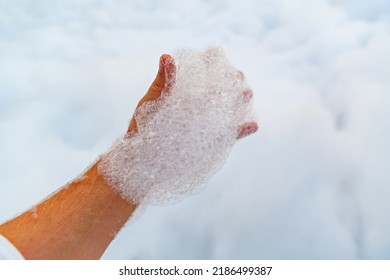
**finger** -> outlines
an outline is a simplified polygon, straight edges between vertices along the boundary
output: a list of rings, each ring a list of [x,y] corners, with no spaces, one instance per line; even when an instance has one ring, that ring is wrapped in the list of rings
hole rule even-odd
[[[164,64],[165,68],[165,81],[164,92],[165,92],[169,93],[175,81],[176,75],[176,67],[174,59],[169,55],[163,55]]]
[[[239,80],[243,82],[245,80],[245,76],[243,72],[242,71],[238,71],[237,76]]]
[[[254,133],[258,130],[258,124],[255,122],[250,122],[241,126],[238,131],[237,135],[237,139],[241,139],[241,138],[245,137]]]
[[[248,88],[249,89],[245,89],[243,92],[243,98],[245,102],[249,102],[252,98],[253,96],[253,92],[252,90]]]
[[[160,58],[159,69],[155,79],[150,87],[148,91],[145,95],[140,101],[137,106],[137,108],[143,104],[144,102],[156,100],[161,94],[163,90],[170,90],[172,86],[174,80],[175,72],[175,66],[173,58],[167,54],[163,54]]]
[[[250,88],[246,88],[242,93],[242,97],[243,99],[246,103],[250,101],[251,100],[253,96],[253,92]],[[244,82],[245,80],[245,76],[243,72],[241,71],[237,71],[236,74],[237,78],[240,82]]]
[[[155,79],[145,95],[138,103],[137,108],[141,106],[144,102],[153,101],[160,98],[162,91],[169,92],[174,83],[175,77],[176,68],[174,60],[171,56],[167,54],[163,54],[160,58],[159,65],[159,69]],[[135,120],[133,116],[130,122],[128,129],[128,133],[135,132],[137,131],[137,125]]]

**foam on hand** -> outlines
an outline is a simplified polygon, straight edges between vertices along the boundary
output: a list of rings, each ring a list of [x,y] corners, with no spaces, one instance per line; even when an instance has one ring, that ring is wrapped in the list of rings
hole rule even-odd
[[[118,141],[102,158],[99,164],[99,171],[110,185],[118,191],[123,198],[138,204],[163,204],[178,201],[191,194],[198,192],[218,169],[223,165],[233,145],[237,139],[237,134],[243,124],[248,123],[254,120],[251,98],[247,97],[248,88],[241,73],[231,66],[221,49],[212,48],[205,51],[201,51],[185,49],[175,52],[173,56],[176,66],[176,75],[174,83],[169,92],[163,92],[158,100],[145,103],[137,109],[134,116],[137,123],[137,132],[128,134]]]

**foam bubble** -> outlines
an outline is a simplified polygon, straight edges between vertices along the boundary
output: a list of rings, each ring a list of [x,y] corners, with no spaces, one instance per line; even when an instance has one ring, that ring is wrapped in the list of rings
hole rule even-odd
[[[211,177],[224,163],[233,145],[237,139],[237,134],[243,124],[253,121],[252,101],[248,97],[248,88],[241,73],[231,66],[221,49],[214,48],[203,51],[186,49],[177,51],[173,56],[176,66],[176,78],[170,92],[163,92],[158,100],[145,103],[136,110],[135,117],[138,128],[136,133],[127,134],[115,144],[110,151],[103,156],[98,169],[103,175],[106,181],[116,189],[124,198],[139,204],[163,204],[178,201],[191,194],[198,192]]]

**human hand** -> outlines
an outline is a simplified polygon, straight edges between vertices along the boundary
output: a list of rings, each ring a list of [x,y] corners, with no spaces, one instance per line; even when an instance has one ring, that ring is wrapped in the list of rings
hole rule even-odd
[[[158,72],[155,79],[152,83],[146,94],[144,96],[139,102],[136,108],[140,107],[142,105],[146,102],[156,101],[161,95],[163,91],[168,94],[173,85],[175,80],[176,68],[175,62],[171,55],[167,54],[163,54],[160,58]],[[241,125],[237,132],[237,139],[239,139],[250,135],[254,133],[258,130],[258,124],[253,121]],[[253,92],[250,88],[246,88],[242,94],[242,96],[245,101],[249,102],[253,96]],[[137,131],[137,126],[135,118],[133,117],[130,122],[127,133],[132,133]],[[244,74],[240,71],[238,71],[237,74],[241,80],[245,80]]]
[[[159,70],[155,79],[146,94],[139,102],[125,136],[116,143],[102,158],[99,168],[107,183],[117,190],[122,197],[137,204],[151,203],[160,204],[181,200],[186,196],[197,192],[223,164],[236,140],[256,132],[258,128],[253,116],[251,99],[253,94],[246,84],[244,75],[230,64],[221,49],[210,49],[204,51],[188,50],[178,51],[174,58],[166,54],[161,56]]]

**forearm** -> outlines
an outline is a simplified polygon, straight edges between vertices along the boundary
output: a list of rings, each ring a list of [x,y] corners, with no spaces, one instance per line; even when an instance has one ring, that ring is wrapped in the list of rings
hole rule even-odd
[[[72,182],[47,199],[37,205],[37,206],[0,226],[0,233],[9,239],[27,259],[99,259],[107,247],[135,210],[137,205],[128,200],[123,199],[103,178],[98,172],[98,161],[79,179]],[[155,100],[160,94],[165,85],[165,77],[173,74],[175,66],[169,55],[163,55],[160,59],[160,68],[155,80],[138,106],[147,101]],[[132,118],[127,133],[136,132],[136,122]]]
[[[249,108],[252,92],[245,84],[243,74],[228,64],[220,50],[210,49],[203,52],[187,52],[181,54],[181,59],[192,61],[196,58],[203,64],[184,63],[178,79],[174,59],[168,55],[161,56],[158,74],[147,93],[138,104],[135,117],[131,120],[126,136],[104,155],[100,163],[96,163],[79,179],[64,187],[58,192],[30,210],[0,226],[0,233],[9,239],[27,259],[98,259],[135,210],[138,204],[173,201],[195,192],[223,163],[229,150],[236,140],[255,132],[258,128],[257,123],[252,121]],[[168,98],[164,98],[158,103],[151,103],[159,107],[141,105],[158,99],[163,91]],[[218,127],[208,124],[214,117],[218,120]],[[209,78],[209,74],[216,75],[218,83]],[[98,164],[104,178],[98,171]],[[190,108],[187,104],[193,104],[194,108]]]
[[[56,193],[32,209],[11,220],[0,226],[0,233],[9,239],[21,252],[26,259],[99,259],[107,247],[135,210],[137,206],[120,197],[111,187],[107,185],[103,178],[98,172],[96,163],[79,179],[65,186]]]

